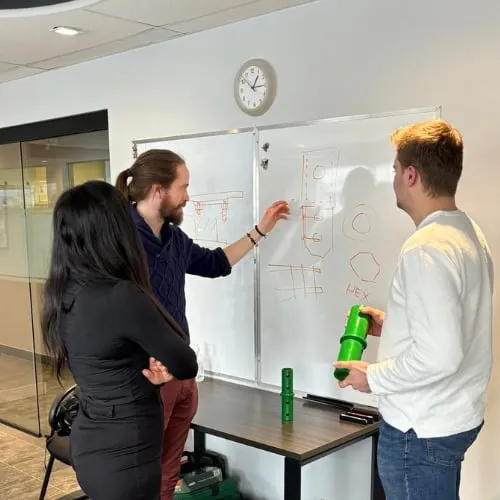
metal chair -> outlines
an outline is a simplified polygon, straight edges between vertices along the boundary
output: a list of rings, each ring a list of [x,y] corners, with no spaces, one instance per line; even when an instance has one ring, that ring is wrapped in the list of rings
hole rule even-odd
[[[79,405],[79,390],[77,385],[73,385],[55,399],[50,408],[48,420],[50,428],[50,433],[46,439],[46,449],[50,456],[46,469],[45,475],[40,494],[39,500],[44,500],[53,466],[56,459],[69,466],[72,466],[70,452],[70,435],[73,420],[78,413]],[[79,498],[88,498],[86,495]]]

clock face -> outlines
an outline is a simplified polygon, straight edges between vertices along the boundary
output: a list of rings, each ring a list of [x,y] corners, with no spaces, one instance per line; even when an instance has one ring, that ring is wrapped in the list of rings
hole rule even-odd
[[[234,89],[235,98],[240,108],[246,113],[250,115],[257,116],[263,114],[270,107],[274,100],[276,92],[276,80],[273,68],[267,61],[260,59],[253,59],[248,61],[242,66],[238,72],[235,80]]]
[[[268,82],[262,69],[255,65],[251,65],[244,69],[241,75],[238,89],[240,102],[247,109],[252,110],[260,107],[265,102],[268,91]]]

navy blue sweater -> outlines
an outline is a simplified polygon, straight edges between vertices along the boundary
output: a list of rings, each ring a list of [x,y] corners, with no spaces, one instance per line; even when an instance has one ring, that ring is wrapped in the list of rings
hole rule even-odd
[[[219,248],[213,250],[201,247],[195,243],[178,227],[165,223],[160,234],[161,239],[156,237],[149,226],[133,206],[131,211],[141,238],[146,253],[151,284],[154,293],[161,303],[186,333],[189,342],[189,328],[186,316],[185,273],[211,278],[229,275],[232,268],[223,250]]]

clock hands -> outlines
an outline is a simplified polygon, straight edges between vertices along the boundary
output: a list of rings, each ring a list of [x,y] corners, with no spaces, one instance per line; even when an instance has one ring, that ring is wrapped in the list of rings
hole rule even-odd
[[[252,87],[252,85],[244,76],[243,79],[254,92],[255,92],[255,89],[253,85]]]
[[[255,79],[254,84],[252,85],[247,78],[243,76],[242,79],[255,93],[257,88],[265,87],[267,85],[263,84],[257,85],[257,83],[259,79],[259,75],[257,75]]]

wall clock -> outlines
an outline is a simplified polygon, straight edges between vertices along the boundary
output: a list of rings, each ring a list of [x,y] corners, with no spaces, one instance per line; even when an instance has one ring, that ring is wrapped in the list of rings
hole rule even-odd
[[[274,101],[276,96],[277,79],[274,69],[268,61],[261,59],[252,59],[245,62],[238,71],[234,83],[234,96],[237,103],[242,110],[249,115],[254,116],[258,116],[263,114],[270,108]]]

